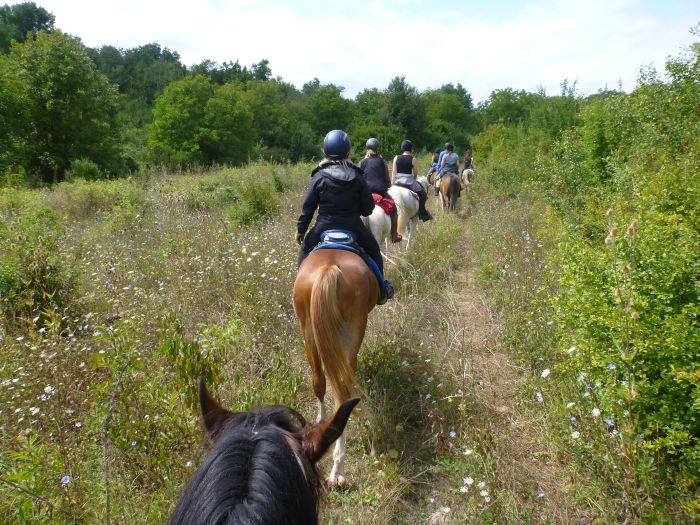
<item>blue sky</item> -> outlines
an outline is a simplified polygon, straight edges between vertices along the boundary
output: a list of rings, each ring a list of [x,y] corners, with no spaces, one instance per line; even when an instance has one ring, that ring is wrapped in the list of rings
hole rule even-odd
[[[346,95],[352,97],[364,88],[385,88],[394,76],[403,75],[408,83],[422,91],[449,83],[460,83],[479,101],[487,99],[491,91],[508,87],[533,91],[543,86],[548,94],[557,94],[562,80],[575,81],[582,95],[620,84],[628,91],[634,87],[640,68],[652,65],[661,71],[667,55],[675,56],[699,37],[693,37],[689,30],[700,22],[700,1],[678,0],[528,0],[482,1],[462,0],[396,0],[365,2],[345,0],[207,0],[37,0],[38,4],[55,14],[57,27],[82,39],[87,46],[114,45],[125,49],[154,42],[178,52],[187,66],[208,59],[220,62],[237,60],[244,66],[267,59],[274,74],[299,87],[313,78],[345,87]]]

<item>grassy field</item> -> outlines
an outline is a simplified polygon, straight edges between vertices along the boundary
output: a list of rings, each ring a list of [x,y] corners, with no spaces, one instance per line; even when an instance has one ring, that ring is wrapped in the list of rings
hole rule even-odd
[[[204,376],[226,405],[236,410],[271,403],[287,403],[311,419],[316,412],[302,341],[290,300],[297,250],[294,225],[310,166],[257,165],[241,169],[181,174],[158,174],[129,180],[65,183],[50,191],[3,190],[0,194],[3,281],[12,293],[3,299],[0,349],[0,523],[164,523],[189,476],[205,454],[193,390],[197,376]],[[390,524],[531,523],[601,523],[645,521],[651,503],[621,500],[626,476],[585,467],[566,427],[564,406],[579,399],[549,371],[554,330],[540,299],[549,292],[549,255],[556,240],[546,228],[547,210],[530,201],[507,207],[477,185],[461,199],[459,213],[447,216],[434,209],[436,220],[421,224],[409,254],[392,247],[386,275],[397,285],[397,298],[374,311],[359,358],[358,385],[363,401],[347,427],[349,486],[324,495],[320,510],[322,523]],[[603,454],[618,454],[620,449],[609,433],[590,431],[585,438]],[[692,519],[677,506],[665,514],[678,521]]]

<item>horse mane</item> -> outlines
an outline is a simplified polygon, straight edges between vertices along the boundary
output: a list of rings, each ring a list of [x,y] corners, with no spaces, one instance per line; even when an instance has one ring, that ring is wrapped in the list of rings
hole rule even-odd
[[[283,524],[288,525],[317,524],[317,504],[321,488],[320,478],[316,467],[290,444],[299,442],[296,435],[305,424],[303,417],[288,407],[273,406],[246,413],[233,414],[220,430],[214,446],[191,479],[169,521],[170,525],[241,524]]]

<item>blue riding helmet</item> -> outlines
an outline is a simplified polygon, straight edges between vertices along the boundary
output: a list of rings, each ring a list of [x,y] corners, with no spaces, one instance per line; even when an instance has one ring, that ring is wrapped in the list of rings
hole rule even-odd
[[[340,130],[332,130],[325,136],[323,144],[323,150],[326,157],[330,159],[337,160],[343,159],[348,157],[351,147],[350,139],[344,131]]]

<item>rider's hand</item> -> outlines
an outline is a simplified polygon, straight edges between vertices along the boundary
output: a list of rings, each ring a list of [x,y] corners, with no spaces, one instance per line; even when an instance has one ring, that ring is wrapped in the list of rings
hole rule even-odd
[[[296,240],[298,244],[301,244],[303,242],[305,235],[304,233],[297,232],[296,236]]]

